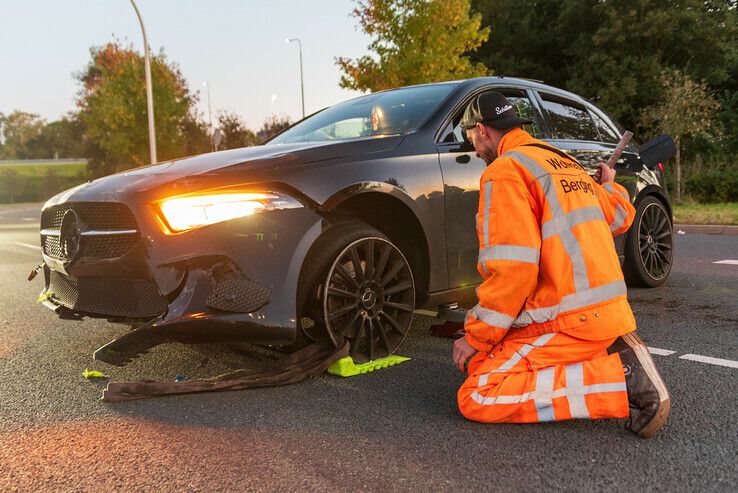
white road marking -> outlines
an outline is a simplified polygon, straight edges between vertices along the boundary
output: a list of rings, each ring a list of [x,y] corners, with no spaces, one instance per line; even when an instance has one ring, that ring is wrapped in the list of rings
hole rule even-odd
[[[0,240],[0,242],[13,245],[20,246],[33,249],[40,251],[41,251],[41,247],[40,246],[23,243],[17,242],[12,242],[8,241]]]
[[[699,355],[690,353],[678,357],[680,359],[734,368],[738,368],[738,361],[730,360]],[[647,347],[651,354],[661,356],[670,356],[677,353],[677,351],[653,347]],[[414,313],[433,317],[437,317],[437,312],[423,309],[416,309]],[[717,263],[734,263],[738,264],[738,261],[733,260],[729,261],[714,262]]]
[[[676,351],[669,350],[658,348],[652,347],[648,347],[648,349],[651,354],[663,356],[669,356],[676,353]]]
[[[721,264],[738,265],[738,260],[726,259],[724,260],[712,262],[715,264]]]
[[[694,354],[686,354],[678,357],[682,359],[693,361],[728,367],[733,368],[738,368],[738,361],[716,358]]]

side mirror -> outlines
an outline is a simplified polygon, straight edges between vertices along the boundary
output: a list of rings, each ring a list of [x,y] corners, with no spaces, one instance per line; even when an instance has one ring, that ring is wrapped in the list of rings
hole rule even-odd
[[[672,138],[667,135],[661,135],[640,146],[639,154],[645,166],[650,169],[654,169],[659,163],[663,163],[669,160],[676,154],[676,147]]]

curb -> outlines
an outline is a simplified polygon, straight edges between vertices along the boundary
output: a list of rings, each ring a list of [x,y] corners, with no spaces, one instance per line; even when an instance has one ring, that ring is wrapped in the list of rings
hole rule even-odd
[[[738,226],[732,225],[701,225],[679,224],[674,224],[673,230],[677,232],[683,231],[686,234],[696,234],[719,235],[738,236]]]

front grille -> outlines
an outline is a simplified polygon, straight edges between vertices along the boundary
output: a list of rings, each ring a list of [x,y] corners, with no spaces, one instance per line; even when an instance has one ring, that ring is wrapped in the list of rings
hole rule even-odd
[[[41,223],[41,230],[59,230],[64,215],[70,208],[75,211],[83,224],[83,231],[97,230],[95,231],[136,230],[137,226],[134,216],[128,207],[121,203],[107,202],[70,202],[51,207],[42,212]],[[126,254],[136,246],[139,236],[137,232],[129,234],[106,234],[86,235],[82,237],[80,257],[87,260],[118,258]],[[59,235],[49,234],[42,234],[41,241],[44,253],[50,257],[62,258],[60,240]]]
[[[60,236],[42,236],[42,244],[44,253],[49,256],[56,258],[61,258]]]
[[[51,228],[56,229],[60,228],[64,213],[71,208],[78,214],[88,229],[95,230],[118,229],[136,229],[137,225],[134,216],[128,207],[122,203],[108,202],[69,202],[48,208],[41,213],[41,229]]]
[[[136,244],[139,238],[135,235],[110,235],[106,236],[92,236],[83,238],[81,246],[82,250],[81,257],[89,259],[103,259],[116,258],[122,256],[132,249]]]
[[[51,270],[49,290],[52,294],[52,298],[63,306],[76,311],[100,315],[131,318],[152,318],[163,312],[167,308],[166,298],[160,295],[156,286],[151,280],[141,279],[87,278],[76,278]]]

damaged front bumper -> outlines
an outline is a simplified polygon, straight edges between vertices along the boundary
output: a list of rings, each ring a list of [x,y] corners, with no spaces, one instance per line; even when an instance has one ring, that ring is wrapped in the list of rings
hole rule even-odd
[[[48,254],[43,235],[45,288],[39,300],[63,319],[105,318],[110,321],[127,323],[138,327],[95,351],[95,358],[117,365],[123,365],[156,345],[170,341],[189,343],[232,342],[278,345],[293,342],[297,330],[296,293],[300,270],[309,249],[326,225],[321,217],[307,207],[266,212],[213,225],[184,234],[169,236],[163,233],[147,207],[132,208],[137,221],[138,233],[135,245],[121,257],[97,259],[83,257],[73,262],[65,261]]]

